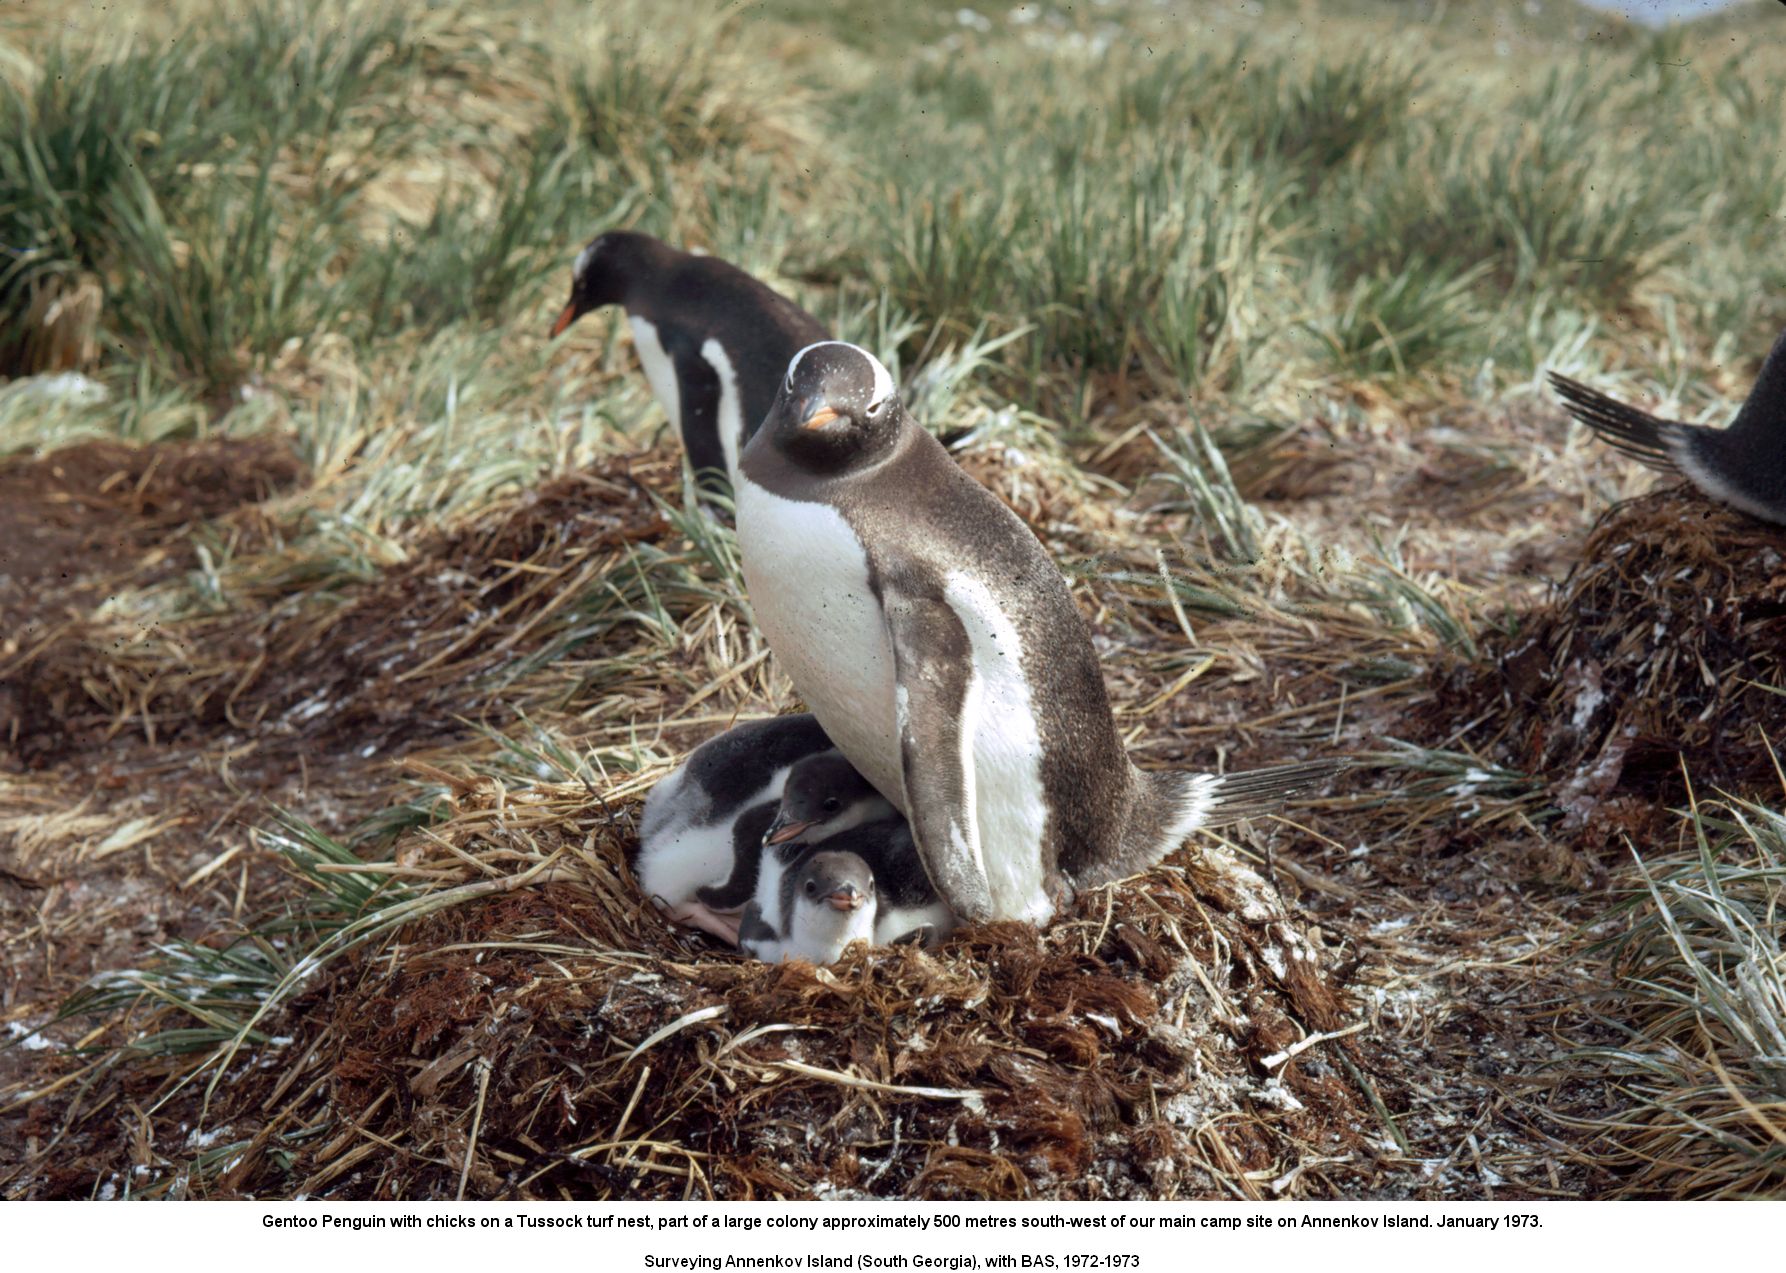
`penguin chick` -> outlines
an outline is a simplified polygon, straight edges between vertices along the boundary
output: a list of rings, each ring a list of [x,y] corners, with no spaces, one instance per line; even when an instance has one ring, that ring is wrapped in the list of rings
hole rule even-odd
[[[1786,334],[1784,330],[1772,347],[1745,402],[1727,428],[1719,429],[1660,418],[1607,396],[1559,373],[1551,372],[1548,379],[1568,412],[1614,449],[1651,468],[1683,477],[1707,496],[1760,519],[1786,525]]]
[[[780,796],[791,770],[805,757],[832,749],[828,737],[811,715],[798,714],[745,723],[706,741],[648,794],[640,824],[640,838],[631,864],[642,889],[674,922],[697,927],[733,944],[737,939],[736,909],[752,894],[749,887],[735,903],[710,905],[701,898],[701,890],[735,875],[739,861],[750,861],[754,887],[755,859],[780,807]]]
[[[800,958],[820,965],[834,962],[853,941],[873,942],[877,904],[874,874],[864,859],[853,853],[814,849],[796,861],[781,879],[774,924],[766,916],[760,902],[752,901],[740,923],[740,948],[757,959],[774,962]]]
[[[838,834],[870,822],[898,817],[897,811],[835,749],[809,754],[790,767],[781,791],[779,807],[759,825],[759,815],[753,811],[747,821],[757,828],[757,842],[746,845],[742,833],[735,840],[731,876],[723,883],[698,889],[698,902],[715,911],[734,911],[754,896],[767,914],[776,915],[782,878],[786,867],[813,847]]]

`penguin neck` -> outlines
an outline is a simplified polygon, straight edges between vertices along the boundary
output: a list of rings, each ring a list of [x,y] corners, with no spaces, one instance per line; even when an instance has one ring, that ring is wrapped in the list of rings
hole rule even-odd
[[[1783,330],[1774,343],[1762,366],[1751,392],[1740,414],[1753,418],[1760,424],[1786,431],[1786,330]]]
[[[822,503],[832,492],[870,476],[893,463],[910,450],[918,430],[916,425],[904,419],[897,421],[885,441],[846,450],[803,445],[803,440],[760,431],[740,460],[743,473],[758,485],[785,498]]]

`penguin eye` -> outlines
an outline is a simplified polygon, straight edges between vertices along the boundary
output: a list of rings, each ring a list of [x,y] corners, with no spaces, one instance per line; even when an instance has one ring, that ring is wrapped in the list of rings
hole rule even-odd
[[[817,881],[810,879],[805,882],[804,889],[807,896],[815,896],[817,892]]]
[[[888,400],[884,398],[872,403],[868,406],[867,413],[870,419],[877,418],[885,407]]]
[[[824,800],[822,807],[825,812],[830,813],[836,812],[840,807],[840,801],[835,797],[831,797]]]

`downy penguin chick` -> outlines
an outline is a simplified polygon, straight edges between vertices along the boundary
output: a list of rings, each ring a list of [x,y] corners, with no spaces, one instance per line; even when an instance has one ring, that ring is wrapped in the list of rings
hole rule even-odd
[[[832,748],[828,737],[811,714],[798,714],[745,723],[706,741],[648,794],[641,819],[639,843],[631,865],[642,889],[674,922],[694,926],[734,944],[737,939],[737,916],[722,913],[742,905],[712,907],[701,900],[700,890],[728,879],[740,858],[754,859],[779,809],[783,786],[797,761]]]
[[[740,948],[755,958],[770,962],[801,958],[820,965],[834,962],[852,941],[873,942],[877,907],[874,874],[866,862],[854,853],[813,849],[797,860],[782,877],[771,925],[760,902],[752,901],[740,921]]]

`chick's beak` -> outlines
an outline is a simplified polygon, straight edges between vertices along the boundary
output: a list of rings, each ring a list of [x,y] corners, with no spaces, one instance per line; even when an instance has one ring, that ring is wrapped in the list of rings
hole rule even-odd
[[[811,821],[786,821],[779,815],[765,836],[764,843],[768,845],[778,845],[794,839],[814,825]]]
[[[581,315],[581,311],[574,301],[565,306],[558,316],[551,329],[550,338],[557,338]]]
[[[862,906],[866,900],[866,895],[854,885],[846,882],[838,885],[827,895],[825,900],[833,909],[844,912],[854,911]]]

